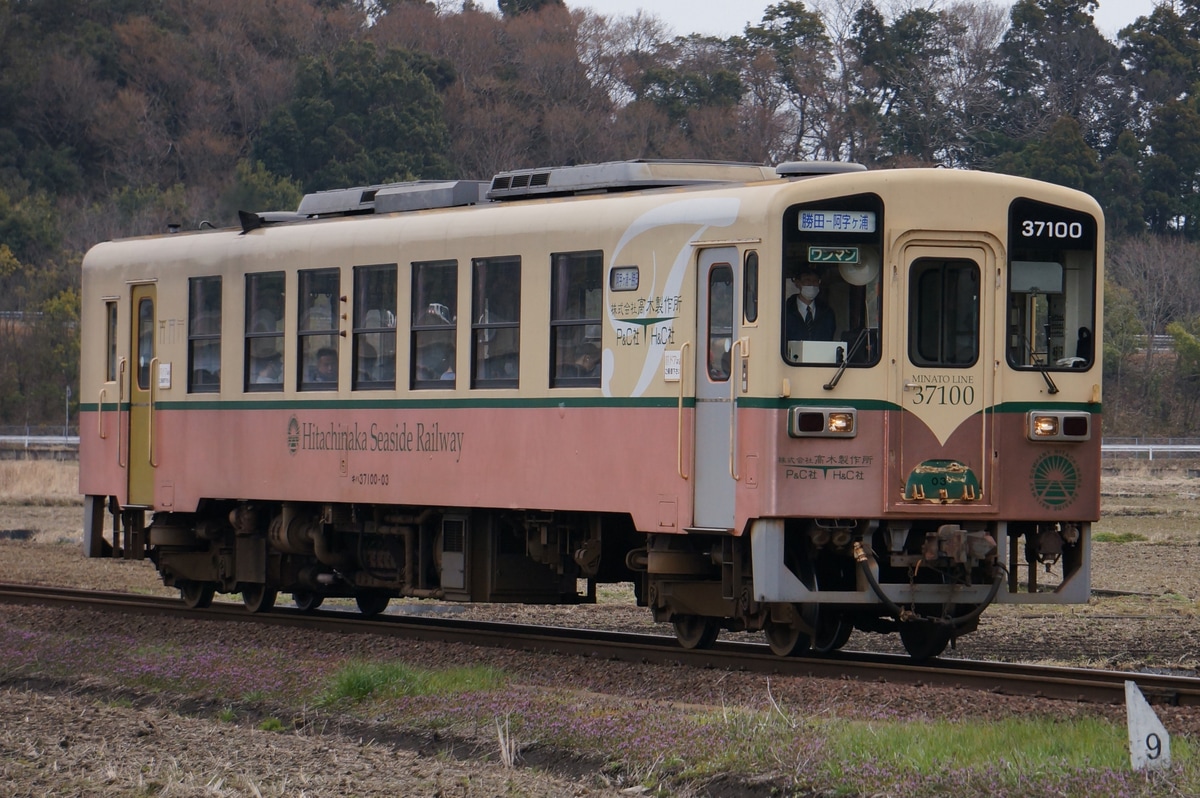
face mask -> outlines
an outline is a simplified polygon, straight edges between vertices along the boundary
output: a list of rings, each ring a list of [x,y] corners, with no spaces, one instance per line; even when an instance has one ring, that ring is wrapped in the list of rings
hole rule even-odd
[[[819,286],[810,286],[806,285],[801,287],[800,292],[803,297],[811,302],[816,298],[819,292]]]

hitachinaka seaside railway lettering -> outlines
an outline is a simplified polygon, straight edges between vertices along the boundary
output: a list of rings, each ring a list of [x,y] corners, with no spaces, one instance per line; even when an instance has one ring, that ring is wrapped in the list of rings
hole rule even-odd
[[[430,424],[418,422],[410,428],[408,421],[388,427],[375,422],[365,429],[357,423],[345,426],[331,422],[326,425],[310,422],[298,423],[299,433],[294,450],[315,451],[413,452],[418,453],[454,453],[456,462],[461,455],[465,434],[461,431],[444,430],[438,422]]]

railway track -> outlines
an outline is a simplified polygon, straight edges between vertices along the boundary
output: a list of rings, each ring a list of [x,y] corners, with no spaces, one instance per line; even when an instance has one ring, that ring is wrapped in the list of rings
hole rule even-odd
[[[710,650],[686,650],[679,647],[674,637],[394,614],[363,618],[357,612],[326,608],[310,614],[282,606],[269,613],[249,614],[241,604],[217,602],[205,610],[189,609],[180,600],[132,594],[0,583],[0,602],[164,616],[218,622],[267,624],[336,633],[396,636],[420,640],[553,653],[600,659],[756,672],[778,675],[877,681],[935,687],[957,687],[994,693],[1100,703],[1123,703],[1126,680],[1134,680],[1151,704],[1200,707],[1200,679],[1180,676],[943,658],[919,666],[902,656],[846,652],[820,657],[781,658],[771,654],[765,643],[719,642]]]

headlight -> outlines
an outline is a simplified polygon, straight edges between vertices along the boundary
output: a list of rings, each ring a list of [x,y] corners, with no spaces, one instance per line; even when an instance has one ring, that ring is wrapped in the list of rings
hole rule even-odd
[[[1031,411],[1028,416],[1028,436],[1031,441],[1082,441],[1090,439],[1090,414],[1077,412]]]
[[[856,433],[856,410],[849,408],[792,407],[789,411],[788,424],[789,437],[854,437]]]

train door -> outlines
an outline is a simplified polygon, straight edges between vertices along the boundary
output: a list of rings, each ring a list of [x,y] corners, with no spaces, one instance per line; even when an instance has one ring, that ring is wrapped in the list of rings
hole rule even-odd
[[[153,507],[154,497],[154,406],[157,358],[155,350],[156,306],[156,290],[154,285],[143,284],[133,286],[131,336],[132,367],[128,371],[129,420],[126,450],[128,461],[128,505]]]
[[[733,414],[736,408],[732,400],[730,379],[735,339],[736,280],[738,256],[736,248],[725,247],[701,250],[699,257],[697,296],[697,343],[694,367],[696,410],[693,525],[698,528],[731,529],[734,521],[735,480],[732,469],[732,447]]]
[[[996,360],[994,325],[998,247],[986,243],[938,242],[925,239],[902,243],[891,317],[896,328],[892,339],[897,347],[892,397],[901,410],[898,423],[892,426],[889,500],[895,508],[939,502],[967,506],[992,505],[993,400]]]

